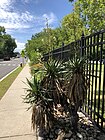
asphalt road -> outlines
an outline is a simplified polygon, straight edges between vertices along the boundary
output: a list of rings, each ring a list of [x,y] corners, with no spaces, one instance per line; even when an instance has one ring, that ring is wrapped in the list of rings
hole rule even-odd
[[[19,66],[20,66],[20,63],[24,61],[26,61],[22,59],[24,58],[17,58],[13,59],[13,58],[9,61],[2,61],[4,60],[0,61],[0,80],[4,77],[9,73]],[[24,62],[24,63],[25,63],[26,62]]]

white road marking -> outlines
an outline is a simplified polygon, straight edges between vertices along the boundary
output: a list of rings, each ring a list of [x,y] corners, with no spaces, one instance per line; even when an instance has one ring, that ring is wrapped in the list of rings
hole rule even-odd
[[[20,64],[0,64],[0,66],[18,66]]]

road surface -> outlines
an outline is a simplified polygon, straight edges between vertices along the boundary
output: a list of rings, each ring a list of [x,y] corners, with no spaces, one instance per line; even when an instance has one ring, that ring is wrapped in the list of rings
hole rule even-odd
[[[19,66],[22,61],[23,63],[23,58],[14,58],[16,59],[12,59],[9,61],[0,61],[0,80],[4,77],[9,73]]]

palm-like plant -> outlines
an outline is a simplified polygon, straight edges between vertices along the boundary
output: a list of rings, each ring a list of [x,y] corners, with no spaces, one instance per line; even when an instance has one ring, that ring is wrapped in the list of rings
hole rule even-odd
[[[53,99],[53,103],[52,108],[54,104],[55,107],[57,104],[61,104],[62,101],[61,100],[62,96],[66,96],[64,94],[63,88],[62,88],[64,83],[63,78],[62,76],[64,72],[64,68],[65,68],[62,62],[56,60],[52,60],[47,62],[44,64],[45,77],[44,75],[44,77],[41,83],[42,83],[42,87],[43,87],[47,90],[49,94],[48,96]]]
[[[65,112],[69,111],[70,115],[74,117],[70,117],[75,119],[71,122],[75,122],[75,125],[74,123],[72,124],[75,129],[78,121],[78,117],[77,112],[79,107],[81,107],[83,103],[86,98],[86,93],[87,89],[86,80],[83,69],[85,62],[85,60],[84,59],[80,59],[76,57],[71,60],[65,65],[61,62],[55,60],[51,60],[47,62],[44,63],[40,69],[36,70],[36,73],[35,73],[32,81],[31,81],[27,79],[27,81],[29,88],[27,89],[27,93],[25,99],[25,101],[26,103],[30,103],[33,109],[32,116],[32,125],[35,130],[35,126],[40,128],[43,129],[49,130],[52,126],[55,120],[54,111],[55,107],[59,104],[66,109]],[[66,94],[63,88],[65,81],[63,76],[65,73],[66,72],[67,77],[66,81],[68,81],[68,86]],[[35,76],[38,75],[38,78]],[[69,102],[68,104],[68,100],[69,98]],[[41,77],[39,76],[40,74],[41,76]],[[65,69],[66,67],[66,71]]]
[[[67,94],[69,98],[71,104],[74,104],[75,106],[76,112],[78,109],[78,108],[82,106],[84,102],[85,98],[86,100],[87,86],[87,81],[84,70],[84,67],[86,63],[85,64],[85,60],[84,58],[80,58],[76,57],[74,58],[67,63],[67,68],[66,66],[68,73],[66,74],[70,76],[67,77],[69,77],[69,81],[68,90]]]
[[[32,80],[33,81],[31,81],[27,79],[28,88],[26,90],[26,95],[24,99],[25,104],[26,103],[29,103],[31,105],[32,109],[32,125],[33,129],[40,127],[38,128],[43,129],[44,129],[46,124],[48,123],[48,119],[47,121],[46,116],[47,114],[47,118],[53,119],[50,117],[52,116],[51,113],[50,103],[52,100],[53,99],[49,99],[46,95],[46,90],[45,92],[41,86],[41,82],[35,77],[35,74]]]
[[[48,62],[45,62],[43,66],[43,68],[36,70],[36,74],[34,74],[34,77],[32,81],[31,81],[27,79],[28,87],[30,88],[26,89],[27,93],[25,97],[25,101],[26,103],[30,103],[33,109],[32,114],[32,125],[34,130],[35,128],[35,126],[40,128],[42,129],[46,129],[48,130],[52,125],[55,119],[54,116],[54,107],[58,105],[57,104],[65,105],[67,102],[65,97],[65,101],[64,103],[64,99],[62,103],[62,98],[66,95],[63,93],[62,84],[63,86],[62,77],[62,72],[64,67],[63,66],[61,62],[57,61],[50,60],[52,61]],[[37,73],[44,73],[40,75],[42,76],[40,79],[36,77]],[[40,77],[39,75],[38,77]]]
[[[35,128],[35,124],[37,127],[37,125],[42,127],[43,122],[38,120],[45,120],[43,119],[44,117],[44,110],[38,105],[40,104],[42,100],[41,99],[42,95],[41,94],[40,83],[35,76],[34,76],[32,80],[27,79],[27,83],[28,87],[26,90],[26,95],[24,99],[24,102],[30,104],[31,106],[29,107],[32,107],[32,126],[34,130]]]
[[[35,76],[30,80],[28,78],[27,81],[28,88],[26,89],[27,93],[24,99],[24,102],[27,103],[31,104],[31,105],[39,103],[37,102],[40,101],[41,96],[40,83]]]
[[[85,61],[87,59],[83,58],[79,58],[78,56],[76,56],[70,60],[66,63],[66,73],[67,71],[66,75],[68,83],[67,90],[67,96],[69,100],[70,110],[69,108],[70,115],[72,119],[71,120],[74,131],[75,130],[77,129],[78,116],[77,112],[79,108],[80,107],[82,106],[86,98],[87,92],[87,79],[85,75],[85,70],[84,72],[85,64],[86,64]]]

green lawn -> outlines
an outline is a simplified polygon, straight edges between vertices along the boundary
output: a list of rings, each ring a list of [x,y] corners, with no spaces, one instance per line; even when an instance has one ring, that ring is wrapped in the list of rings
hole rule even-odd
[[[24,67],[18,67],[18,68],[4,79],[0,82],[0,99],[1,99],[11,85],[16,78],[23,68]]]

